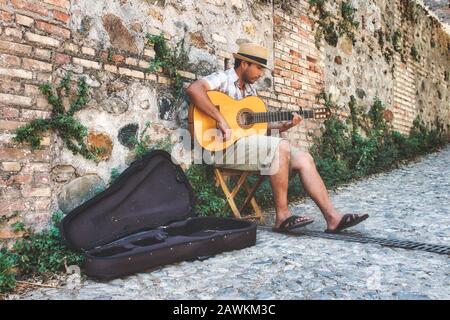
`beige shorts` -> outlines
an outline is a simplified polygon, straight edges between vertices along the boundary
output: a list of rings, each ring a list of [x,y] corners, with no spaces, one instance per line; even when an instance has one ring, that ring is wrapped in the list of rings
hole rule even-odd
[[[216,167],[246,171],[259,171],[263,175],[270,175],[269,170],[274,159],[275,153],[280,142],[285,139],[278,137],[259,135],[252,135],[240,139],[235,143],[224,151],[213,154],[213,162]],[[291,159],[293,159],[296,153],[300,151],[300,149],[291,146]],[[291,175],[291,166],[289,171]]]

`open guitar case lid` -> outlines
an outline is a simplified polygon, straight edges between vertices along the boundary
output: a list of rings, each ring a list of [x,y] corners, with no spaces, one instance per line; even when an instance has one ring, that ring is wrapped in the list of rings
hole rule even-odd
[[[62,238],[70,248],[84,254],[85,258],[84,268],[88,276],[106,280],[150,269],[172,263],[216,254],[225,251],[240,249],[254,245],[256,241],[256,223],[228,218],[198,217],[195,210],[195,200],[192,188],[182,168],[171,160],[170,154],[161,150],[154,150],[139,160],[132,163],[116,180],[110,187],[78,207],[65,216],[60,225]]]

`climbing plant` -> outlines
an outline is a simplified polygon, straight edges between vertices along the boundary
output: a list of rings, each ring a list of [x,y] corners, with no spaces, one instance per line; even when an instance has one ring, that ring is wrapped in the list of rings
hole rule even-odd
[[[147,134],[147,130],[151,127],[151,121],[147,121],[144,128],[138,137],[131,137],[130,140],[133,143],[134,147],[135,159],[139,159],[151,151],[157,149],[161,150],[165,150],[166,152],[171,153],[172,148],[172,144],[169,135],[164,138],[156,141],[152,141],[150,136]]]
[[[417,3],[415,2],[417,1],[409,0],[400,0],[399,3],[399,9],[401,13],[401,16],[402,20],[407,20],[411,22],[412,23],[416,23],[418,19],[418,12],[419,8]]]
[[[331,97],[323,92],[316,97],[321,103],[335,111],[332,117],[326,120],[323,127],[321,136],[315,138],[315,143],[310,150],[316,161],[316,165],[328,187],[335,186],[355,178],[359,178],[383,170],[388,169],[403,160],[410,159],[430,151],[436,150],[447,142],[442,125],[438,119],[433,127],[428,126],[417,116],[409,135],[405,135],[393,129],[392,125],[385,118],[386,108],[380,99],[375,98],[372,105],[367,113],[363,111],[356,98],[352,95],[348,105],[350,112],[349,117],[344,121],[335,114],[339,107],[331,101]]]
[[[355,19],[355,14],[357,10],[353,7],[349,1],[345,1],[340,4],[339,16],[335,16],[326,8],[329,1],[327,0],[307,0],[313,12],[318,18],[314,21],[315,29],[315,38],[316,46],[319,47],[322,39],[324,39],[330,46],[336,46],[340,37],[346,35],[354,43],[356,40],[354,31],[359,27],[359,23]]]
[[[147,42],[154,47],[155,57],[147,70],[150,72],[162,71],[171,81],[170,90],[171,88],[171,93],[174,99],[175,105],[179,105],[184,100],[184,94],[183,79],[178,70],[185,69],[189,66],[189,60],[188,53],[185,48],[184,39],[179,42],[174,50],[170,48],[163,34],[155,35],[147,34]]]
[[[11,249],[4,248],[0,249],[0,293],[7,293],[14,289],[18,279],[26,278],[38,275],[45,277],[47,273],[63,272],[68,265],[81,265],[84,259],[81,254],[71,251],[62,241],[59,229],[59,225],[63,217],[62,211],[53,213],[49,229],[39,232],[35,232],[30,228],[26,228],[23,222],[19,221],[14,228],[14,232],[24,232],[22,238],[16,241],[13,245]]]
[[[415,61],[419,62],[420,60],[420,56],[416,47],[414,45],[411,49],[410,53],[412,57],[413,57]]]
[[[71,74],[69,71],[65,76],[55,90],[50,82],[45,83],[38,87],[47,99],[52,108],[51,118],[47,119],[35,119],[15,131],[14,141],[22,143],[26,142],[30,144],[33,150],[39,148],[43,137],[43,133],[47,131],[54,131],[63,141],[68,149],[74,154],[80,154],[86,158],[92,160],[96,160],[98,153],[102,150],[90,150],[85,144],[84,139],[87,135],[88,131],[86,127],[74,118],[74,114],[85,106],[89,100],[89,88],[84,77],[78,78],[78,87],[75,99],[71,103],[68,111],[66,111],[63,102],[63,90],[68,97],[70,93]]]
[[[291,0],[258,0],[258,2],[265,4],[271,4],[275,7],[279,8],[288,13],[292,13],[294,7],[296,3],[295,2],[297,1]]]
[[[339,35],[347,35],[355,43],[355,35],[354,30],[359,27],[359,22],[355,21],[355,14],[357,10],[353,7],[349,1],[345,1],[341,3],[340,9],[342,20],[341,18],[337,26]]]

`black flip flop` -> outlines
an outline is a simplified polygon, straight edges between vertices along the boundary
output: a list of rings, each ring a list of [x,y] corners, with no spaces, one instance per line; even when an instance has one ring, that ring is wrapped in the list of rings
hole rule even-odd
[[[335,230],[330,230],[328,229],[323,232],[328,233],[338,233],[345,229],[352,227],[360,223],[368,218],[369,216],[368,214],[364,214],[360,216],[356,214],[345,214],[342,218],[337,227]]]
[[[297,228],[303,227],[310,224],[314,222],[314,219],[308,218],[303,217],[295,215],[293,215],[283,221],[278,228],[274,227],[273,226],[272,231],[281,233],[290,231]],[[304,220],[297,222],[295,221],[302,217]]]

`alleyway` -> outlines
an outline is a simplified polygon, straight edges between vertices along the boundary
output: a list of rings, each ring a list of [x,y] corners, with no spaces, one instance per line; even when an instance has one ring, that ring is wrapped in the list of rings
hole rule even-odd
[[[278,234],[258,229],[257,245],[248,249],[221,254],[203,261],[185,262],[106,283],[85,281],[76,289],[42,289],[28,294],[25,299],[450,299],[450,262],[448,256],[424,252],[390,248],[369,244],[363,244],[306,237],[295,237]],[[427,156],[417,162],[385,174],[380,174],[342,188],[332,195],[333,203],[343,212],[368,212],[372,217],[354,229],[370,236],[387,237],[438,244],[450,245],[450,146],[440,152]],[[315,217],[317,222],[307,227],[312,230],[324,230],[325,225],[315,204],[309,199],[305,202],[292,204],[291,209],[297,213],[306,213]]]

